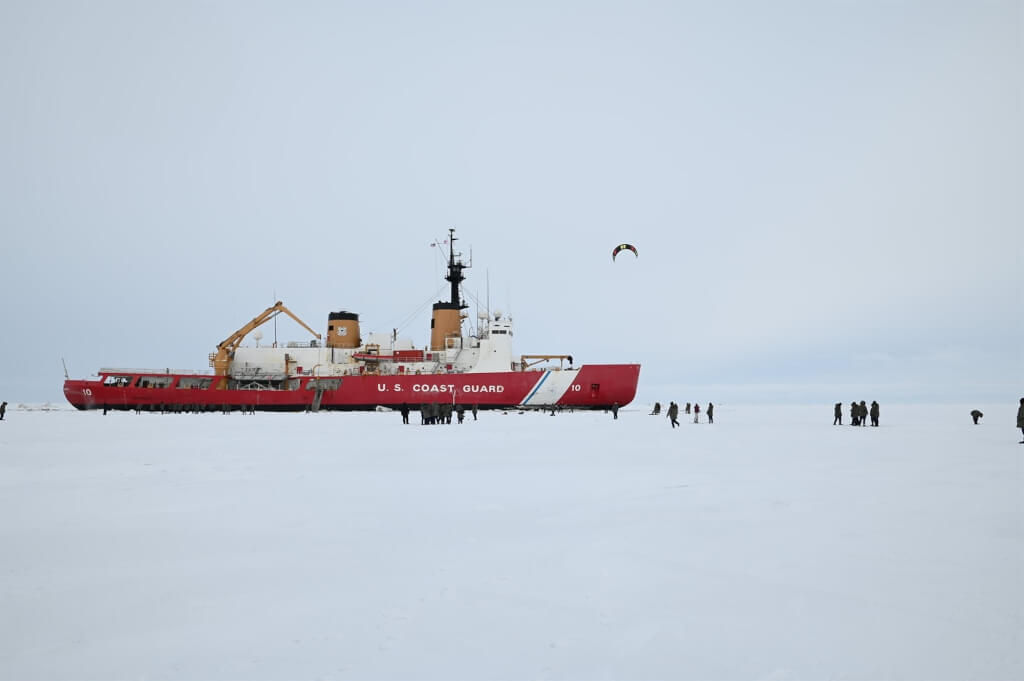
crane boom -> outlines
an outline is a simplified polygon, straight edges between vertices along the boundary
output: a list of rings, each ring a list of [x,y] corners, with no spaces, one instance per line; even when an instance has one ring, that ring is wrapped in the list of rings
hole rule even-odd
[[[525,371],[528,368],[547,361],[554,360],[559,360],[559,368],[561,368],[563,360],[568,360],[571,369],[572,361],[572,355],[521,355],[521,362],[520,360],[521,369]]]
[[[289,316],[319,340],[322,336],[312,329],[285,306],[281,301],[277,301],[273,306],[269,307],[231,335],[217,346],[217,352],[211,355],[211,365],[213,366],[215,375],[224,377],[228,376],[235,351],[239,346],[246,335],[263,324],[272,319],[282,312]]]

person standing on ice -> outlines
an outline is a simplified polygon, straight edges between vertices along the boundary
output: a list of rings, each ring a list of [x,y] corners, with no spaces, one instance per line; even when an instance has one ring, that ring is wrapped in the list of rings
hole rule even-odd
[[[872,401],[870,409],[870,413],[871,425],[876,428],[879,424],[879,417],[880,409],[877,401]]]
[[[409,412],[410,412],[408,404],[402,403],[400,410],[401,415],[403,424],[409,424]]]
[[[691,412],[691,403],[687,403],[685,407],[685,414],[690,414]]]
[[[976,409],[975,409],[970,412],[970,416],[971,416],[975,425],[977,425],[980,419],[983,415],[983,413]]]
[[[699,419],[700,409],[699,403],[694,403],[693,407],[694,419],[693,423],[699,423]]]
[[[670,404],[667,410],[667,416],[670,420],[671,425],[673,429],[679,425],[679,423],[677,419],[678,415],[679,407],[674,401],[670,401]]]
[[[661,410],[661,407],[660,402],[655,402],[651,415],[659,415]]]
[[[4,401],[0,404],[0,420],[3,420],[6,410],[7,403],[8,402]]]
[[[611,407],[611,410],[613,414],[613,419],[617,420],[617,415],[619,407],[618,403],[614,401]]]
[[[1020,398],[1020,405],[1017,414],[1017,427],[1021,429],[1023,436],[1024,434],[1024,398]],[[1024,445],[1024,439],[1019,443]]]
[[[834,420],[833,425],[842,425],[842,402],[834,404]]]
[[[868,420],[869,411],[865,401],[861,400],[859,407],[859,425],[866,426],[867,418]]]
[[[471,410],[472,411],[473,419],[475,422],[477,419],[478,405],[474,403]]]
[[[850,413],[851,425],[855,426],[859,425],[859,407],[855,401],[850,403]]]
[[[709,402],[706,410],[706,414],[708,419],[708,424],[713,424],[713,411],[714,407],[712,403]]]

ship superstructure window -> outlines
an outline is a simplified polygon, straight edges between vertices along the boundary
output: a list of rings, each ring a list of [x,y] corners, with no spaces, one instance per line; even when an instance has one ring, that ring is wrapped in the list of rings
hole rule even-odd
[[[103,384],[107,386],[120,387],[128,387],[131,383],[133,377],[129,375],[111,375],[104,378]]]
[[[173,376],[141,376],[136,383],[136,387],[149,388],[168,388],[173,383]]]

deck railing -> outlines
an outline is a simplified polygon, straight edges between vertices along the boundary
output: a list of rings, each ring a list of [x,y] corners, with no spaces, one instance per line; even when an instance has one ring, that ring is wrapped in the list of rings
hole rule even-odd
[[[138,368],[101,368],[96,374],[119,374],[142,375],[189,375],[208,376],[213,375],[213,371],[209,369],[205,370],[161,368],[159,369],[150,368],[146,369]]]

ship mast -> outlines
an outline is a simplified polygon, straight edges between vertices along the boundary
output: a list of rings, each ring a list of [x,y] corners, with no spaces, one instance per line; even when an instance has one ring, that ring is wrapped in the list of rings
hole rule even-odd
[[[460,261],[456,262],[456,253],[454,249],[454,244],[457,239],[454,236],[454,228],[449,228],[449,237],[450,247],[449,254],[448,273],[445,278],[451,284],[450,304],[456,309],[461,309],[468,306],[460,301],[459,287],[461,283],[465,278],[463,274],[463,270],[466,266]]]

